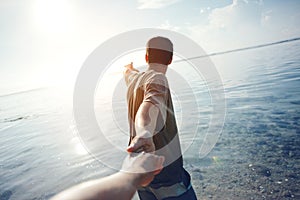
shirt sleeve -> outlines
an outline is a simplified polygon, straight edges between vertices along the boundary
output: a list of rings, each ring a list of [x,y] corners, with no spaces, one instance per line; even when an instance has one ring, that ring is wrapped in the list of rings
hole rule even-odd
[[[129,72],[124,73],[124,77],[126,85],[128,86],[134,78],[138,73],[138,72],[131,70],[127,71]]]
[[[145,102],[149,102],[155,105],[161,105],[159,106],[165,105],[168,97],[169,89],[167,80],[164,74],[155,74],[151,79],[146,82],[144,90],[144,100]]]

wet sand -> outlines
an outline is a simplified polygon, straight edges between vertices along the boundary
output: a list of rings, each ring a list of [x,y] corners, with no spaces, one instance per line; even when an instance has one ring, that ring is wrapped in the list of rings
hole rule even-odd
[[[196,161],[187,160],[186,168],[191,173],[193,186],[197,194],[198,199],[247,199],[251,200],[262,199],[300,199],[300,146],[299,137],[297,137],[297,132],[284,133],[279,135],[274,135],[271,130],[261,133],[254,133],[243,131],[238,133],[228,132],[223,134],[213,151],[204,159],[198,161],[199,165],[189,164]]]

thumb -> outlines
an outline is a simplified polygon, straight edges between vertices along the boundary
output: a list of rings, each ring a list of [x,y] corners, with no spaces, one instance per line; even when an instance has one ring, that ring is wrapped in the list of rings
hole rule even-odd
[[[131,152],[130,153],[134,152],[134,145],[132,143],[131,145],[127,147],[127,152]]]
[[[133,140],[129,146],[127,147],[127,151],[133,153],[131,152],[135,152],[141,148],[142,148],[143,145],[141,140]]]
[[[135,152],[137,149],[135,144],[137,143],[133,142],[127,147],[127,151],[131,153]]]
[[[129,65],[129,68],[132,69],[133,69],[133,63],[132,61]]]
[[[165,157],[163,156],[158,156],[157,163],[157,168],[154,172],[154,176],[155,175],[159,174],[162,170],[163,168],[163,164],[165,160]]]

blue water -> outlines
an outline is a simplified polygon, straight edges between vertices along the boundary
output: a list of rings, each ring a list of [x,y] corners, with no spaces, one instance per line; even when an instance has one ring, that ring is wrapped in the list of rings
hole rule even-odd
[[[212,198],[219,192],[246,194],[246,197],[255,196],[285,199],[300,197],[300,132],[300,43],[294,43],[218,56],[213,59],[223,79],[226,97],[226,118],[223,130],[218,142],[213,150],[206,158],[200,159],[198,154],[202,133],[207,130],[211,109],[209,102],[209,95],[202,83],[194,84],[195,93],[199,98],[200,113],[194,113],[193,102],[189,102],[189,98],[185,98],[186,103],[190,103],[190,117],[186,126],[180,128],[182,144],[186,150],[184,154],[185,165],[192,174],[196,192],[199,198]],[[66,91],[56,88],[44,88],[0,97],[0,191],[1,199],[47,199],[62,190],[77,183],[94,178],[106,176],[116,171],[93,159],[80,144],[73,119],[72,112],[72,95],[70,91]],[[213,178],[223,177],[225,172],[229,171],[234,174],[228,181],[234,180],[235,173],[243,174],[246,179],[251,171],[247,171],[249,167],[257,165],[267,167],[272,171],[272,175],[267,179],[253,179],[236,181],[242,183],[234,186],[235,190],[223,187],[221,182],[215,190],[208,184],[214,182]],[[126,134],[117,138],[122,148],[128,143]],[[175,108],[179,118],[182,122],[188,119],[180,118],[180,103],[175,101]],[[118,117],[122,125],[126,124],[126,114],[122,111]],[[196,122],[199,127],[197,134],[191,133]],[[116,164],[121,162],[118,157],[111,157]],[[112,129],[112,140],[119,131]],[[207,172],[199,177],[197,170]],[[278,181],[282,190],[276,191]],[[119,109],[126,103],[120,100]],[[256,185],[256,182],[262,180],[266,182]],[[240,167],[236,172],[230,169]],[[105,112],[100,114],[105,117]]]

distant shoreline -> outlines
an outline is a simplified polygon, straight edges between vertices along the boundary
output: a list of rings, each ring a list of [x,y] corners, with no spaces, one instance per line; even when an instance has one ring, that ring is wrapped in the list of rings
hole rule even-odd
[[[5,97],[14,95],[19,94],[30,92],[37,91],[49,88],[50,87],[38,87],[40,88],[36,88],[24,90],[8,93],[0,94],[0,98],[3,97]]]

